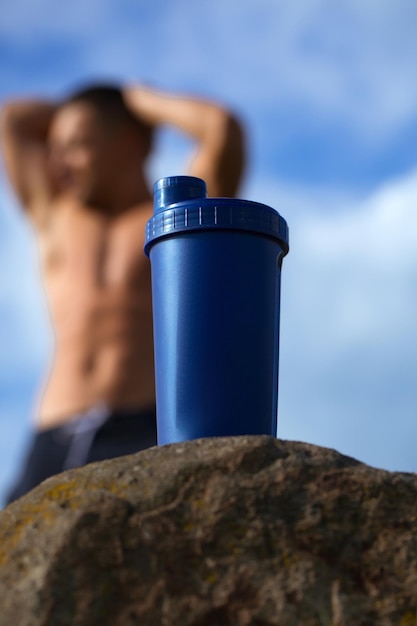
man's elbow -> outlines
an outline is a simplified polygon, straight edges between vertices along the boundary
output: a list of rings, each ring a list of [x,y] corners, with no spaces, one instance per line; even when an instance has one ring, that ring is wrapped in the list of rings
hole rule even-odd
[[[221,181],[220,185],[220,193],[217,195],[232,197],[236,195],[242,178],[246,163],[246,155],[245,134],[243,125],[237,116],[230,112],[225,112],[221,123],[222,127],[221,133],[218,138],[217,151],[218,149],[218,176]]]
[[[224,141],[228,141],[241,142],[243,138],[243,128],[241,123],[237,116],[232,112],[224,108],[219,107],[212,112],[210,128],[210,132],[212,137],[220,138]]]
[[[211,145],[216,158],[224,164],[225,161],[233,162],[236,172],[235,176],[239,176],[244,166],[245,158],[245,134],[243,125],[237,116],[232,112],[222,108],[218,108],[213,116],[210,124],[208,141]]]
[[[244,142],[245,144],[244,131],[243,126],[239,119],[233,114],[229,114],[227,121],[227,140],[229,144],[233,147],[235,151],[244,152]]]

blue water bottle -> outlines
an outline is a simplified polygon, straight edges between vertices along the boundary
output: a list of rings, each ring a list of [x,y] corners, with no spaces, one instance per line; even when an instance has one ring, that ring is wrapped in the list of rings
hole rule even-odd
[[[207,198],[205,181],[184,175],[159,179],[154,186],[154,216],[147,222],[145,250],[151,261],[154,331],[158,443],[160,445],[203,437],[260,434],[276,435],[277,424],[280,298],[280,281],[282,260],[288,251],[288,228],[285,220],[271,207],[255,202],[230,198]]]

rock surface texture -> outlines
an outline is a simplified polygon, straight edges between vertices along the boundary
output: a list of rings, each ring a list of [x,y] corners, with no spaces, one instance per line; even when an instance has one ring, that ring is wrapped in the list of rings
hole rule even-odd
[[[334,451],[300,443],[280,441],[267,436],[208,439],[146,450],[135,455],[94,464],[53,477],[0,513],[0,626],[301,626],[410,626],[417,623],[417,476],[373,469]]]

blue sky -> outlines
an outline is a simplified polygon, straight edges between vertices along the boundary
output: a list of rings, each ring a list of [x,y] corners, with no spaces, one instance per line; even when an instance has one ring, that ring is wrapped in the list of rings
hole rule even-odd
[[[15,96],[57,97],[87,80],[108,79],[145,83],[156,87],[217,99],[234,108],[246,125],[249,161],[240,196],[269,204],[280,211],[290,225],[291,249],[283,267],[279,423],[279,436],[332,447],[372,465],[394,470],[417,471],[416,448],[417,366],[417,83],[415,79],[417,4],[412,0],[307,0],[202,0],[192,3],[187,0],[91,0],[57,4],[51,0],[0,0],[0,102]],[[39,386],[50,358],[53,342],[39,272],[33,233],[20,212],[0,164],[0,497],[16,472],[30,431]],[[184,171],[191,144],[174,131],[164,130],[159,137],[157,152],[149,168],[150,180]]]

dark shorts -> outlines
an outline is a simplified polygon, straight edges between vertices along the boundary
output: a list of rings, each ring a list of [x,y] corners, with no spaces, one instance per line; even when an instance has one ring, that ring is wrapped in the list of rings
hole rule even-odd
[[[79,414],[61,426],[35,433],[29,448],[21,476],[6,498],[6,504],[22,496],[48,477],[66,470],[94,462],[134,453],[157,444],[156,423],[156,411],[152,409],[145,411],[112,411],[105,407],[95,407],[85,413]]]

